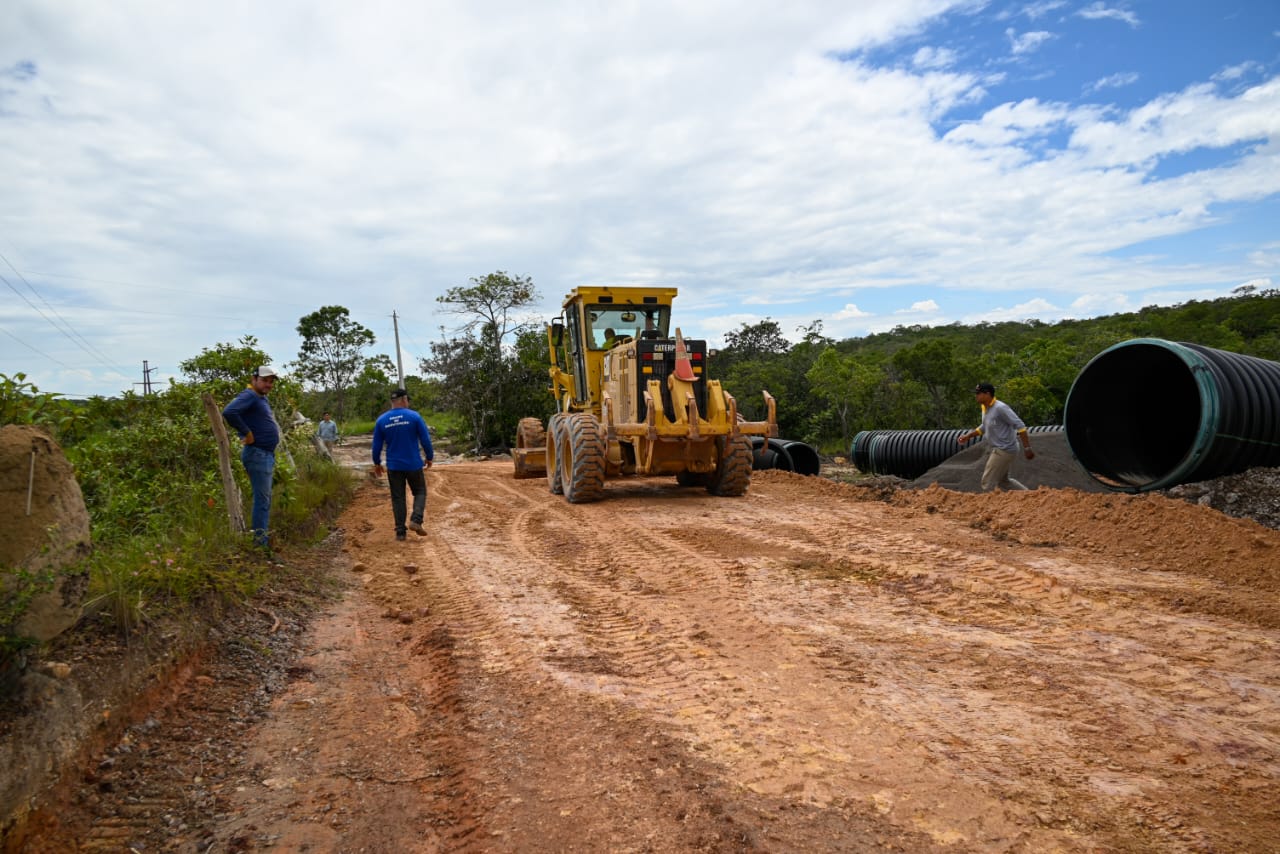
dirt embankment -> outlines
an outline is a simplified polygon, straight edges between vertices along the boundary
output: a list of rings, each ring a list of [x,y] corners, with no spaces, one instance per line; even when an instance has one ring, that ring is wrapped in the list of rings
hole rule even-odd
[[[742,499],[719,499],[664,479],[610,482],[600,504],[570,506],[537,481],[514,481],[508,461],[437,466],[430,473],[429,536],[396,543],[382,484],[364,489],[342,519],[344,543],[328,564],[352,584],[347,596],[316,623],[304,653],[287,664],[289,680],[266,690],[210,663],[177,704],[133,728],[81,782],[79,795],[27,850],[105,849],[135,840],[151,850],[483,851],[567,850],[1262,851],[1280,837],[1280,657],[1280,532],[1171,498],[1052,490],[979,496],[941,490],[877,491],[779,472],[758,472]],[[235,707],[231,692],[261,693],[260,712],[235,711],[227,728],[183,708]]]

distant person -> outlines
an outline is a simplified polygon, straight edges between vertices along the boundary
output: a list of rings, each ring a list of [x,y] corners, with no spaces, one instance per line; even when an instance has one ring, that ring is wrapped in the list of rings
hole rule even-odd
[[[336,444],[338,439],[338,429],[336,423],[331,420],[331,413],[325,412],[320,423],[318,424],[317,433],[318,436],[324,444],[327,450],[331,452]]]
[[[251,526],[255,542],[269,551],[269,518],[272,496],[272,483],[275,464],[275,450],[280,440],[280,431],[267,397],[273,388],[277,375],[272,367],[264,365],[255,369],[246,389],[238,394],[223,410],[223,417],[241,437],[242,448],[240,457],[251,483],[253,499]]]
[[[613,348],[618,344],[615,330],[612,328],[606,328],[604,331],[603,349],[608,350]]]
[[[1020,443],[1026,460],[1031,460],[1035,458],[1025,424],[1007,404],[996,399],[994,385],[984,382],[977,385],[973,392],[983,412],[981,426],[958,437],[958,442],[963,445],[972,439],[982,436],[986,437],[989,448],[981,481],[982,491],[987,492],[997,489],[1012,489],[1027,490],[1026,486],[1010,477],[1009,473]]]
[[[385,470],[391,494],[396,540],[406,540],[406,504],[405,489],[407,485],[413,496],[413,509],[409,517],[408,527],[421,537],[427,534],[422,524],[427,496],[423,457],[418,448],[425,452],[425,469],[431,468],[434,455],[429,429],[420,415],[409,407],[408,394],[404,388],[396,388],[391,395],[391,408],[376,419],[372,443],[372,457],[375,475],[381,477]],[[387,466],[384,470],[381,460],[384,443],[386,447]]]

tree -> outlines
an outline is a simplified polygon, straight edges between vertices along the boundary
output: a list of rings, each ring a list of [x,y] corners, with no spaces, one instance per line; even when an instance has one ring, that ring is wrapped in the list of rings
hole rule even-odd
[[[301,318],[297,330],[303,341],[298,358],[293,367],[299,379],[331,394],[335,402],[334,409],[339,418],[345,416],[345,391],[362,369],[364,361],[362,354],[364,348],[373,344],[377,340],[371,331],[350,319],[348,309],[340,306],[326,306]]]
[[[893,364],[909,377],[921,383],[928,392],[932,409],[931,416],[932,425],[938,429],[946,429],[957,413],[947,404],[949,400],[955,399],[957,391],[971,385],[959,376],[955,356],[956,345],[950,339],[935,339],[920,342],[893,355]]]
[[[204,348],[199,355],[180,362],[180,369],[189,381],[201,386],[218,385],[239,389],[258,366],[269,363],[269,356],[260,347],[256,338],[251,335],[244,335],[236,344],[218,343],[212,348]]]
[[[523,359],[522,335],[531,329],[531,325],[519,318],[519,310],[537,301],[538,295],[530,279],[499,271],[480,278],[472,278],[469,285],[452,287],[436,300],[448,311],[465,319],[452,338],[445,332],[441,342],[432,345],[432,356],[422,362],[423,371],[441,377],[441,402],[466,417],[476,450],[508,444],[514,435],[518,419],[530,413],[517,408],[526,401],[530,388],[545,388],[545,380],[534,380]]]
[[[525,324],[517,319],[515,312],[539,298],[530,278],[510,275],[500,270],[480,278],[470,278],[470,286],[454,286],[437,299],[446,312],[461,315],[468,318],[461,329],[472,335],[479,333],[480,339],[499,346]]]

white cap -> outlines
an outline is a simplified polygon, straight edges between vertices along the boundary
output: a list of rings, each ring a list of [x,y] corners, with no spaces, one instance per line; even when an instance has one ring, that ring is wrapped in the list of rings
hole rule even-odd
[[[273,367],[267,365],[263,365],[254,370],[254,376],[260,378],[273,377],[277,376],[276,372]]]

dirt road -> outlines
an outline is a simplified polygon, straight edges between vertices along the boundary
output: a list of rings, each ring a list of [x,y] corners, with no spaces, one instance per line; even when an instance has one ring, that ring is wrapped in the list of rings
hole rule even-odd
[[[1280,831],[1280,532],[1170,499],[1056,491],[970,496],[933,489],[881,499],[867,490],[781,472],[757,472],[746,497],[726,500],[663,479],[610,483],[602,503],[570,506],[537,481],[514,481],[509,462],[439,465],[430,472],[429,536],[396,543],[382,484],[364,489],[344,516],[344,563],[354,588],[315,628],[309,649],[264,720],[249,731],[244,762],[213,793],[213,827],[198,845],[176,833],[174,847],[192,850],[435,851],[439,850],[1274,851]]]

